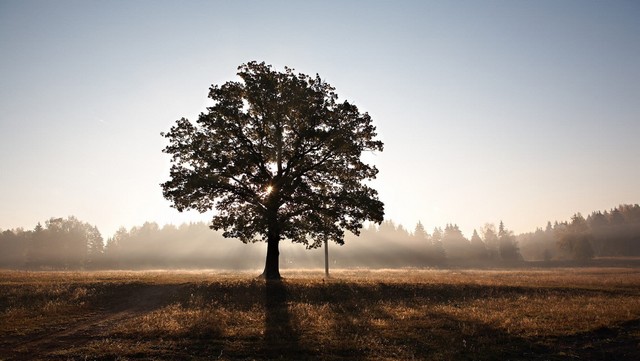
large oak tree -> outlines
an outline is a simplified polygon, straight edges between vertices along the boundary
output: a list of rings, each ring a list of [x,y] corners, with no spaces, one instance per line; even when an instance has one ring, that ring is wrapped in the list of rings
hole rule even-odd
[[[268,245],[263,276],[269,279],[280,279],[278,243],[285,238],[314,249],[327,239],[343,244],[345,229],[358,235],[364,221],[369,220],[379,223],[383,220],[384,208],[375,191],[365,181],[375,179],[378,169],[362,161],[363,152],[383,150],[383,143],[376,139],[376,129],[367,113],[361,113],[356,106],[346,101],[339,102],[334,88],[320,78],[296,73],[288,67],[281,73],[265,63],[250,62],[240,66],[237,73],[241,80],[211,86],[209,95],[214,104],[200,115],[195,124],[182,117],[164,136],[170,143],[163,151],[172,156],[170,180],[162,184],[164,195],[179,211],[193,209],[204,212],[215,208],[211,228],[224,230],[224,237],[235,237],[244,242],[266,241]]]

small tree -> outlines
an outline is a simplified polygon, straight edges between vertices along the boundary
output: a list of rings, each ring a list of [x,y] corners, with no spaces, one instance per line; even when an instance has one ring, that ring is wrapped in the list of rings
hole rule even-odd
[[[325,237],[343,245],[345,229],[358,234],[365,219],[380,223],[383,219],[383,203],[378,200],[377,192],[362,181],[375,179],[378,169],[361,161],[362,152],[383,150],[383,143],[376,139],[376,130],[368,113],[361,113],[356,106],[345,101],[339,102],[334,88],[317,76],[313,78],[288,68],[279,73],[263,63],[251,62],[238,67],[241,81],[211,86],[209,96],[215,103],[194,124],[182,117],[164,136],[170,143],[163,151],[172,156],[171,179],[162,185],[164,195],[178,210],[195,209],[202,212],[217,209],[210,226],[214,229],[224,229],[224,237],[236,237],[245,242],[266,241],[268,246],[263,277],[270,279],[280,279],[278,246],[281,239],[286,238],[313,248],[320,246]]]

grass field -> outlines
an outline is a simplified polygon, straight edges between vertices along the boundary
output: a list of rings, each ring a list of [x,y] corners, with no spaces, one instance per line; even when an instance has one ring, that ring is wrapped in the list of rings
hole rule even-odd
[[[193,272],[28,272],[0,271],[0,360],[260,360],[264,359],[391,360],[640,360],[640,268],[568,268],[540,270],[468,270],[338,271],[325,281],[322,273],[308,271],[284,272],[284,282],[270,282],[254,279],[255,273]]]

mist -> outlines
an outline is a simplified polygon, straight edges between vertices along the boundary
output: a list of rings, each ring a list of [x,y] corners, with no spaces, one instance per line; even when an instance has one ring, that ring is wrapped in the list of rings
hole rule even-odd
[[[387,219],[378,226],[370,224],[363,228],[360,235],[346,233],[344,245],[329,242],[330,268],[401,268],[518,266],[533,262],[547,262],[568,261],[587,262],[599,257],[640,257],[640,205],[619,205],[610,211],[597,211],[585,217],[577,213],[567,221],[550,223],[532,232],[516,235],[501,222],[497,225],[488,223],[467,238],[454,223],[428,231],[420,222],[411,231]],[[267,243],[259,242],[245,244],[236,239],[226,238],[203,222],[161,226],[151,221],[127,230],[123,227],[105,241],[96,227],[71,216],[66,218],[52,218],[30,230],[18,229],[0,231],[0,268],[42,270],[141,269],[199,269],[258,270],[263,267]],[[308,249],[302,245],[283,240],[280,244],[280,268],[285,269],[324,268],[324,253],[322,249]]]

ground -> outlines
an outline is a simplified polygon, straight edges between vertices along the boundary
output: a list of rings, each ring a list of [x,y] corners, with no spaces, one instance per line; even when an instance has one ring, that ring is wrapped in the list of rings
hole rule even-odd
[[[574,360],[640,360],[640,268],[558,268],[522,270],[355,270],[334,272],[333,277],[325,279],[320,271],[285,271],[283,282],[268,282],[254,277],[257,273],[227,273],[214,271],[78,272],[30,272],[0,271],[0,360],[261,360],[265,359],[382,360]]]

